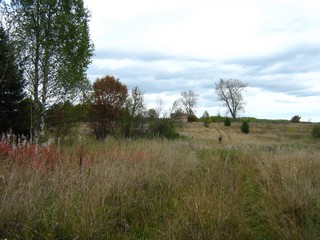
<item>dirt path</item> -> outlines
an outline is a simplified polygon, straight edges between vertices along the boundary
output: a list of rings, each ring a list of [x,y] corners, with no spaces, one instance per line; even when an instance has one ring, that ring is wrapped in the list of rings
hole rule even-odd
[[[189,123],[185,125],[185,127],[180,130],[180,133],[185,136],[189,137],[192,139],[197,139],[201,145],[205,146],[209,148],[216,145],[225,146],[230,144],[234,144],[236,140],[235,136],[233,136],[233,132],[228,128],[224,128],[223,124],[218,123],[214,123],[209,126],[208,128],[204,127],[203,123]],[[221,137],[221,141],[219,141],[219,137]]]
[[[232,143],[231,142],[231,140],[228,134],[224,132],[221,128],[220,130],[217,126],[214,126],[213,128],[217,133],[217,140],[220,136],[221,137],[221,141],[220,143],[224,145]]]

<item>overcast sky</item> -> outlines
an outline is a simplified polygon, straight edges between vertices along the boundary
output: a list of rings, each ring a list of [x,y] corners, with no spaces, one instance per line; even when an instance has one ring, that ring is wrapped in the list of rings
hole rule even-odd
[[[111,1],[85,0],[85,5],[91,12],[90,33],[95,46],[95,55],[88,71],[88,75],[91,80],[108,75],[115,76],[130,89],[136,85],[144,92],[149,108],[156,107],[158,99],[162,99],[166,111],[183,91],[191,90],[200,95],[196,115],[201,116],[206,109],[212,115],[226,115],[226,110],[217,100],[213,86],[220,78],[227,79],[231,78],[238,79],[248,84],[244,97],[246,103],[245,112],[240,112],[241,116],[276,119],[290,119],[295,115],[300,115],[304,121],[320,121],[320,0],[147,0],[123,0]]]

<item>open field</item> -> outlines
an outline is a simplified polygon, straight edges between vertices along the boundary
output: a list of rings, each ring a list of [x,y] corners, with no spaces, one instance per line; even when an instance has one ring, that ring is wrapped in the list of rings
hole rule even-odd
[[[254,123],[250,124],[250,133],[246,135],[240,132],[240,123],[234,123],[230,128],[218,123],[213,124],[207,129],[200,123],[191,123],[184,126],[178,131],[188,139],[175,141],[161,140],[119,140],[110,138],[103,142],[97,142],[89,139],[70,146],[55,146],[39,149],[37,154],[31,149],[6,150],[3,146],[0,155],[0,239],[207,239],[320,239],[320,141],[311,137],[312,125],[306,124],[288,124]],[[221,143],[217,141],[219,135],[223,136]]]

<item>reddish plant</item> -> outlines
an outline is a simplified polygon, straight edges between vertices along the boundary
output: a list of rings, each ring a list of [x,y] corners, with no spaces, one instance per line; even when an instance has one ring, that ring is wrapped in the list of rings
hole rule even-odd
[[[134,153],[130,155],[130,160],[136,163],[137,163],[143,160],[145,156],[145,152],[141,150],[136,150],[138,151],[132,152]]]
[[[42,174],[46,174],[49,171],[53,170],[57,166],[58,162],[57,152],[53,146],[51,145],[45,147],[41,146],[37,148],[34,144],[22,145],[13,148],[11,144],[5,140],[0,141],[0,157],[10,162],[12,162],[29,166],[37,170]]]
[[[9,142],[5,140],[1,140],[3,141],[0,141],[0,158],[5,158],[9,155],[12,150],[12,146],[13,145],[9,144]]]

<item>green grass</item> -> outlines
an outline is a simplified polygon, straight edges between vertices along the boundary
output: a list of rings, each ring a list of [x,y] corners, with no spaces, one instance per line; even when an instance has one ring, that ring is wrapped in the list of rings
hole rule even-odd
[[[291,138],[292,132],[282,126],[253,124],[252,129],[248,135],[242,135],[237,126],[226,128],[215,126],[228,137],[228,143],[220,144],[194,137],[181,141],[153,140],[124,140],[108,139],[104,142],[88,141],[68,147],[56,146],[42,163],[34,162],[32,157],[17,153],[0,158],[0,239],[202,239],[318,239],[320,235],[320,160],[319,141],[307,137],[305,126],[297,127],[293,134],[300,134],[300,138]],[[284,139],[279,143],[277,136],[282,130],[285,135]],[[212,128],[196,126],[202,131],[212,132]],[[198,136],[193,129],[185,128],[183,131]],[[79,171],[80,156],[83,160],[83,170]],[[268,132],[267,138],[263,139],[264,129]]]

